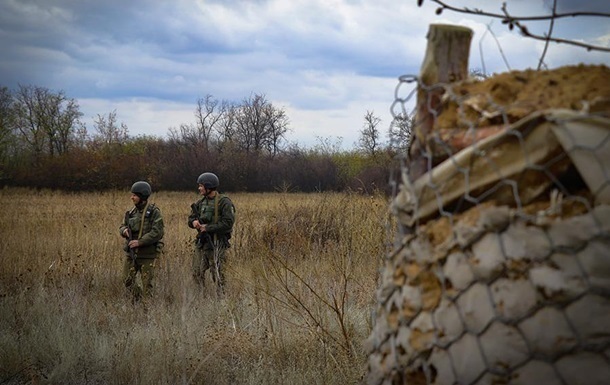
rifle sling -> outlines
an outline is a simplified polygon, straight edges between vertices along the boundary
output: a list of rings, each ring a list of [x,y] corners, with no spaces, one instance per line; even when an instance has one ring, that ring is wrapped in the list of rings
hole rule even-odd
[[[138,239],[139,241],[142,235],[144,222],[146,215],[147,210],[149,203],[148,205],[148,201],[142,213],[142,215],[139,232],[138,237]],[[137,251],[135,250],[133,251],[137,253]]]
[[[219,194],[216,194],[214,200],[214,224],[217,224],[218,220],[218,214],[219,198]],[[214,238],[213,240],[215,244],[217,240],[217,235],[218,234],[214,233]]]

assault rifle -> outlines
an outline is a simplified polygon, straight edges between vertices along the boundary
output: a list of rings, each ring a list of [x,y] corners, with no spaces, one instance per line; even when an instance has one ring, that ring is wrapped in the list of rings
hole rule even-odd
[[[132,239],[132,233],[130,229],[128,227],[127,229],[128,235],[127,240],[127,244],[126,248],[132,261],[135,262],[137,256],[134,250],[134,249],[129,246],[129,243]]]
[[[207,242],[212,243],[211,235],[207,232],[202,232],[198,231],[196,238],[196,246],[200,249],[204,247]],[[191,206],[192,212],[196,213],[198,211],[197,207],[195,203],[194,202]],[[203,224],[204,223],[202,218],[198,217],[197,219],[199,223]]]
[[[132,239],[132,233],[129,227],[129,212],[128,210],[125,214],[125,225],[127,226],[126,231],[127,229],[127,242],[125,248],[124,248],[127,253],[128,251],[130,258],[134,263],[137,257],[137,256],[133,248],[129,247],[129,244]]]

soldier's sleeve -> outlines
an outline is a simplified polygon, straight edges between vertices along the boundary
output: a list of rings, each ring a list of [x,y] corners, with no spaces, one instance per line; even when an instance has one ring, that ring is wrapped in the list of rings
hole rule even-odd
[[[156,206],[151,214],[152,218],[151,219],[152,223],[151,230],[143,235],[139,240],[141,246],[147,246],[156,243],[163,238],[164,232],[164,224],[162,215],[160,209]]]

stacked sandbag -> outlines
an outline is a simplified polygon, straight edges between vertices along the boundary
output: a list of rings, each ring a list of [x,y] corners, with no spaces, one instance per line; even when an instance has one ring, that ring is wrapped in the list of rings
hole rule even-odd
[[[538,112],[498,130],[455,153],[413,181],[407,169],[391,207],[399,222],[398,242],[387,259],[378,293],[375,323],[367,344],[369,354],[366,383],[374,384],[610,384],[610,120],[606,116],[567,110],[550,110]]]
[[[417,234],[404,237],[404,244],[386,261],[375,326],[368,341],[370,351],[367,383],[372,384],[458,384],[606,384],[610,376],[610,218],[610,206],[600,205],[583,214],[564,219],[544,216],[525,218],[512,209],[488,205],[474,208],[454,219],[446,241],[439,243],[447,218],[429,222]]]

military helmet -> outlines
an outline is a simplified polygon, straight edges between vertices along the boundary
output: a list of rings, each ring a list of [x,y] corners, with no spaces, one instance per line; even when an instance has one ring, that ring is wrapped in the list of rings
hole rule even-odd
[[[131,192],[136,195],[145,200],[152,194],[152,189],[149,183],[148,183],[144,181],[138,181],[133,184],[131,188]]]
[[[205,185],[203,186],[207,189],[216,189],[219,185],[219,179],[214,173],[206,172],[202,174],[197,178],[197,183],[200,184]]]

